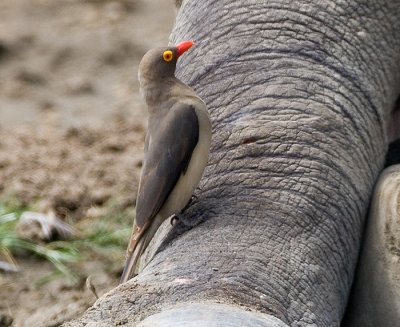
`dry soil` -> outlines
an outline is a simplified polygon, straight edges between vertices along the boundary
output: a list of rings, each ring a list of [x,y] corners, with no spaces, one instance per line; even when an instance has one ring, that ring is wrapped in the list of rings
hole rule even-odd
[[[110,204],[121,210],[134,207],[142,156],[142,150],[146,120],[146,111],[138,93],[137,64],[147,48],[167,44],[175,13],[172,0],[121,0],[117,1],[95,0],[14,0],[0,2],[0,198],[17,200],[42,212],[53,211],[61,218],[76,224],[97,219]],[[51,264],[31,258],[19,258],[21,273],[0,275],[0,314],[10,315],[14,320],[13,326],[57,326],[81,313],[96,299],[85,287],[83,282],[71,286],[60,278],[38,287],[35,282],[52,270]],[[116,285],[118,276],[107,268],[106,260],[100,255],[89,259],[77,266],[81,275],[92,275],[100,295]]]

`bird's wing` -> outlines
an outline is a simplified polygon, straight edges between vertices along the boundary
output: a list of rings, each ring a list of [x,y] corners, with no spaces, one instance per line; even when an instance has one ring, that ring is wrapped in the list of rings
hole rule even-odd
[[[194,106],[182,103],[176,103],[163,118],[163,122],[159,126],[159,130],[154,132],[149,143],[143,166],[136,210],[136,225],[141,228],[146,224],[157,214],[175,186],[180,176],[186,172],[192,153],[198,142],[199,136],[199,124],[196,112]]]

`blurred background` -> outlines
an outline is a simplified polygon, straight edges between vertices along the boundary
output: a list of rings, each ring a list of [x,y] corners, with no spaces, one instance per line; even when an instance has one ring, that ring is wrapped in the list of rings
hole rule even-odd
[[[137,66],[143,54],[150,48],[167,44],[169,34],[173,26],[175,11],[172,0],[0,0],[0,326],[56,326],[79,315],[95,302],[96,298],[84,283],[89,275],[99,297],[116,285],[123,265],[125,250],[134,216],[134,207],[141,165],[147,113],[138,91]]]

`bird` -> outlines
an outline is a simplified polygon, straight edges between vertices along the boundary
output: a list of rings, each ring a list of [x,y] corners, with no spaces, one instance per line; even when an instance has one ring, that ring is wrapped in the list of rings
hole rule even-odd
[[[204,102],[191,87],[185,84],[175,76],[177,60],[193,46],[194,42],[189,40],[181,42],[173,46],[155,48],[148,51],[140,61],[138,76],[141,93],[147,105],[149,115],[144,150],[144,158],[142,167],[136,204],[136,213],[131,237],[127,249],[125,266],[119,284],[126,282],[139,272],[139,260],[160,226],[167,219],[179,215],[189,202],[202,177],[203,173],[208,162],[211,140],[212,129],[209,112]]]

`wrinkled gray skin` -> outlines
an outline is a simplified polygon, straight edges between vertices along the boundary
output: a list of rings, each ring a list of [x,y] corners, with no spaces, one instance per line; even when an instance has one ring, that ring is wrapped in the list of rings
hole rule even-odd
[[[116,324],[132,326],[154,326],[154,321],[162,322],[162,326],[339,326],[345,311],[355,271],[365,219],[374,184],[383,166],[388,140],[388,127],[392,110],[400,89],[400,8],[398,0],[348,0],[344,1],[314,0],[228,0],[185,0],[179,12],[170,43],[188,39],[195,39],[198,43],[178,64],[178,76],[193,87],[208,105],[213,125],[213,141],[209,165],[197,192],[198,199],[184,214],[185,219],[178,224],[160,250],[140,275],[101,298],[82,318],[65,326],[110,326]],[[249,322],[249,314],[258,324]]]

